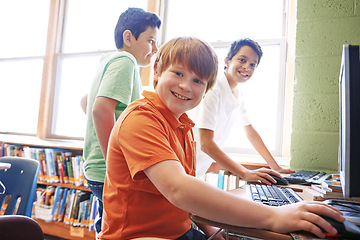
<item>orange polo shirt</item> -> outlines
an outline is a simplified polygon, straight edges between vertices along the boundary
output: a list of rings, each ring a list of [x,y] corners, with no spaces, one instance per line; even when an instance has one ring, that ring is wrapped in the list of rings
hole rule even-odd
[[[104,186],[103,200],[104,206],[102,229],[99,239],[128,239],[142,237],[155,237],[173,239],[178,238],[190,229],[191,225],[188,212],[182,210],[174,206],[164,197],[144,174],[143,170],[157,163],[167,160],[177,160],[182,164],[187,174],[195,176],[195,155],[196,150],[192,132],[193,122],[184,114],[180,117],[180,121],[164,106],[156,93],[143,91],[144,98],[136,101],[129,105],[117,121],[110,136],[107,159],[107,171]]]

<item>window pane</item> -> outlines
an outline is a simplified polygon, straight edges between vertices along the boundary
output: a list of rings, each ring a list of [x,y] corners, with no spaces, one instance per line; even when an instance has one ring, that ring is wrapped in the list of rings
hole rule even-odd
[[[0,1],[0,30],[1,34],[0,41],[0,58],[2,58],[32,56],[42,56],[45,54],[46,38],[49,14],[49,7],[50,1],[10,0],[12,1]]]
[[[116,24],[121,13],[125,11],[129,7],[137,7],[147,9],[147,0],[108,0],[104,1],[100,0],[72,0],[68,2],[64,36],[64,44],[62,50],[63,53],[76,52],[84,52],[115,49],[114,32]],[[86,5],[86,11],[83,10]]]
[[[42,75],[43,59],[33,60],[1,61],[0,64],[0,82],[1,90],[0,97],[1,107],[0,132],[8,132],[32,134],[36,135],[39,109],[40,93]]]
[[[99,55],[86,56],[68,57],[60,59],[58,68],[60,73],[56,87],[57,92],[55,94],[56,96],[55,101],[56,103],[53,112],[52,134],[71,137],[83,137],[85,132],[85,122],[86,120],[85,115],[80,106],[80,99],[88,92],[96,71],[99,65],[100,59]]]
[[[224,0],[220,1],[208,0],[199,0],[195,1],[191,0],[167,0],[169,4],[167,8],[166,23],[166,39],[168,40],[177,36],[195,36],[204,39],[209,42],[224,41],[233,41],[242,37],[248,37],[254,39],[260,39],[277,38],[282,37],[283,22],[283,1],[281,0]]]

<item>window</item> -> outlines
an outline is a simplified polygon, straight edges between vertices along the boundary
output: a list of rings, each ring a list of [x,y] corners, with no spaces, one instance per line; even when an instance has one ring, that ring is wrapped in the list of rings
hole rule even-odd
[[[0,1],[0,29],[1,33],[0,44],[0,97],[1,107],[0,132],[12,132],[28,134],[36,134],[38,117],[43,66],[43,57],[45,53],[46,39],[48,25],[47,25],[49,14],[49,1],[23,1],[16,0],[12,1]]]
[[[104,1],[98,0],[68,0],[63,3],[64,12],[62,26],[61,40],[58,47],[59,51],[56,54],[57,63],[56,86],[54,106],[52,119],[51,134],[55,136],[65,136],[73,138],[78,138],[84,136],[86,118],[80,107],[80,99],[88,92],[102,55],[106,52],[115,50],[114,31],[119,15],[129,7],[139,7],[147,10],[147,0],[129,0],[125,1],[111,0]],[[83,10],[86,4],[86,11]]]
[[[0,29],[2,33],[0,40],[0,77],[2,111],[7,116],[0,119],[0,132],[33,135],[50,138],[67,138],[80,139],[84,136],[85,126],[85,115],[80,108],[80,99],[88,90],[98,66],[102,54],[116,49],[113,34],[119,15],[129,7],[139,7],[147,10],[147,0],[109,0],[105,1],[97,0],[63,0],[41,1],[13,0],[15,1],[1,1],[0,6]],[[52,59],[44,57],[46,54],[56,56]],[[51,27],[48,34],[48,23],[56,23]],[[41,88],[47,93],[42,98]],[[53,52],[46,52],[50,47],[54,48]],[[38,119],[39,115],[44,115],[43,119]],[[45,72],[50,72],[47,77]],[[56,37],[50,37],[55,33]],[[45,132],[39,134],[40,130]]]
[[[1,88],[0,99],[2,106],[2,114],[7,116],[0,119],[0,132],[36,135],[45,138],[59,138],[82,139],[85,131],[85,116],[80,107],[80,99],[88,91],[102,54],[115,49],[113,34],[119,14],[129,7],[136,7],[157,9],[160,2],[162,25],[162,43],[176,36],[196,36],[209,42],[218,53],[220,65],[218,69],[223,70],[223,60],[231,43],[242,37],[249,37],[259,42],[262,47],[264,55],[252,79],[243,85],[246,101],[253,124],[259,132],[268,148],[275,156],[279,156],[282,150],[282,141],[284,101],[286,45],[286,13],[288,0],[269,1],[265,0],[198,0],[194,1],[188,0],[106,0],[62,0],[40,1],[14,0],[0,2],[0,29],[2,33],[0,40],[0,84]],[[235,129],[226,146],[226,151],[236,153],[253,153],[253,149],[245,137],[239,137],[243,129]]]
[[[264,53],[263,57],[251,80],[240,86],[243,90],[249,115],[255,128],[259,133],[269,150],[276,156],[280,156],[282,149],[282,128],[284,105],[284,98],[286,45],[285,32],[286,21],[285,6],[286,1],[278,0],[279,1],[257,0],[250,1],[244,0],[229,0],[217,1],[199,0],[195,1],[191,0],[167,0],[164,7],[165,27],[163,34],[165,41],[177,36],[195,36],[208,41],[215,49],[219,58],[219,72],[224,69],[224,59],[232,42],[243,37],[248,37],[259,42]],[[237,153],[256,153],[239,126],[235,126],[224,148],[226,152]]]

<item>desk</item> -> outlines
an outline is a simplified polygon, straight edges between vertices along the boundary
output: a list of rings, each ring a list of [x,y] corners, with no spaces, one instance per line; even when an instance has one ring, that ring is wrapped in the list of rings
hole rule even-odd
[[[193,222],[203,224],[214,226],[224,230],[224,234],[234,232],[238,236],[258,239],[275,240],[282,240],[305,239],[320,239],[310,233],[306,232],[300,232],[288,234],[284,234],[271,231],[263,229],[258,229],[252,228],[240,227],[222,223],[216,222],[191,214],[190,213],[190,218]],[[248,188],[250,186],[246,185],[241,188],[236,189],[231,191],[233,193],[246,198],[251,198]],[[291,188],[301,196],[301,191],[307,186],[297,185],[291,185]],[[334,240],[336,238],[328,238]]]
[[[289,235],[291,234],[283,234],[263,229],[259,229],[242,227],[235,226],[222,223],[216,222],[206,219],[203,218],[196,215],[190,214],[190,219],[196,223],[199,223],[214,226],[219,228],[224,229],[225,233],[228,232],[234,232],[239,236],[262,239],[277,240],[290,240],[294,239]],[[242,187],[235,190],[231,190],[231,192],[242,197],[249,198],[250,194],[249,196],[247,190],[248,185],[246,185]]]

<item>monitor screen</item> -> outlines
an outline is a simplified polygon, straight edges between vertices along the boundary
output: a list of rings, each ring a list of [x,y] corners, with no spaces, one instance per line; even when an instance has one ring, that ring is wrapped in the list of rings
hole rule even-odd
[[[340,178],[344,197],[360,197],[360,71],[359,46],[351,45],[344,45],[343,48],[341,66],[339,80],[340,111],[339,148],[339,164]]]

